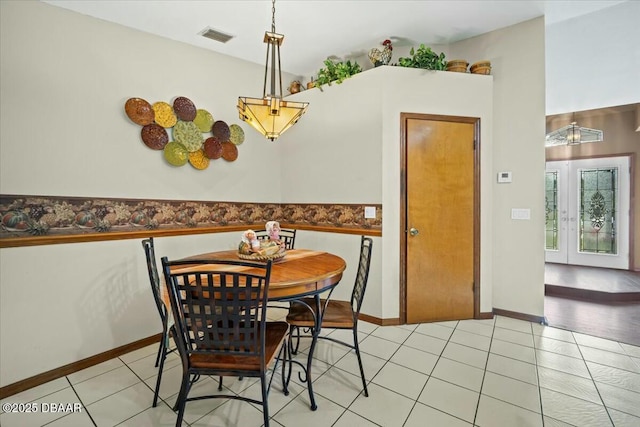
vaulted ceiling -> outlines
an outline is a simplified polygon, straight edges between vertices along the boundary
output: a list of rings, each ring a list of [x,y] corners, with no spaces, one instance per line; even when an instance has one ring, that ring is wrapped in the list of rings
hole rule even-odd
[[[282,51],[282,70],[302,76],[315,74],[326,57],[349,57],[363,54],[380,45],[383,40],[390,39],[397,46],[409,46],[447,44],[515,24],[544,15],[547,25],[615,5],[623,0],[592,1],[478,0],[437,1],[427,0],[403,1],[278,0],[275,5],[275,17],[276,31],[285,35]],[[130,0],[126,1],[104,0],[42,0],[47,3],[132,28],[260,64],[264,64],[266,52],[262,41],[265,30],[271,30],[272,16],[272,2],[268,0],[181,0]],[[204,37],[200,34],[208,27],[234,37],[225,44]]]

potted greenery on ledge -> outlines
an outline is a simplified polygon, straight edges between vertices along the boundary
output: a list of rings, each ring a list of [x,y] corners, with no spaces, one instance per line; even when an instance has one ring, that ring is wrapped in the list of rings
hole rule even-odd
[[[353,63],[349,60],[345,61],[334,61],[330,59],[326,59],[324,62],[325,68],[321,68],[317,73],[317,77],[315,81],[315,87],[318,87],[322,91],[322,85],[326,84],[331,85],[332,81],[338,84],[342,83],[346,79],[362,71],[360,65],[354,61]]]
[[[447,63],[444,53],[436,54],[431,48],[421,44],[419,48],[416,50],[412,47],[409,53],[411,57],[401,57],[395,65],[403,67],[427,69],[428,70],[446,70]]]

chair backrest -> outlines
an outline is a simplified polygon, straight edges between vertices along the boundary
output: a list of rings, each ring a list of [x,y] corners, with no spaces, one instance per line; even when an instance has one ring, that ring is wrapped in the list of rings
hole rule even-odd
[[[153,238],[151,237],[142,241],[142,245],[145,251],[148,273],[152,291],[157,308],[163,323],[167,317],[167,308],[163,301],[160,286],[160,279],[157,267]]]
[[[279,234],[280,238],[285,244],[285,249],[294,249],[295,245],[296,229],[281,229]],[[266,229],[263,229],[255,231],[256,235],[259,240],[269,240],[269,236]]]
[[[354,313],[354,319],[357,319],[357,315],[359,314],[367,285],[371,259],[373,240],[368,237],[363,236],[362,235],[358,268],[352,293],[351,299],[351,303]]]
[[[271,269],[271,261],[264,263],[224,260],[195,260],[170,262],[163,256],[162,262],[165,279],[168,285],[172,310],[177,327],[179,340],[187,355],[200,354],[223,354],[233,356],[237,362],[242,357],[255,357],[264,354],[267,300],[268,288]],[[179,271],[181,266],[190,268]],[[262,366],[265,358],[260,357]]]

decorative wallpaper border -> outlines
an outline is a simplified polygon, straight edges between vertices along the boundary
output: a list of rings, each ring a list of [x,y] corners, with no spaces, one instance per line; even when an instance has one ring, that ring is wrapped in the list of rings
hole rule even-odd
[[[101,240],[136,238],[146,235],[173,235],[223,232],[261,226],[269,220],[278,220],[283,227],[356,234],[381,235],[382,209],[381,204],[366,204],[376,207],[376,219],[364,219],[364,204],[294,204],[133,199],[15,195],[0,195],[0,212],[2,216],[0,234],[0,247],[8,247]]]

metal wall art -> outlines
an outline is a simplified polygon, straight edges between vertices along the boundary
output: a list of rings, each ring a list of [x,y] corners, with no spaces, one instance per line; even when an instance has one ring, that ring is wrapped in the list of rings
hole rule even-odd
[[[196,169],[201,170],[206,169],[212,160],[222,158],[230,163],[238,158],[238,146],[244,142],[244,131],[238,124],[228,125],[225,121],[215,120],[211,113],[204,109],[197,109],[193,102],[185,97],[179,96],[174,99],[172,105],[161,100],[152,104],[141,98],[129,98],[125,104],[125,113],[134,123],[142,126],[141,133],[141,138],[144,144],[151,149],[163,151],[166,162],[175,167],[183,166],[188,163]]]

